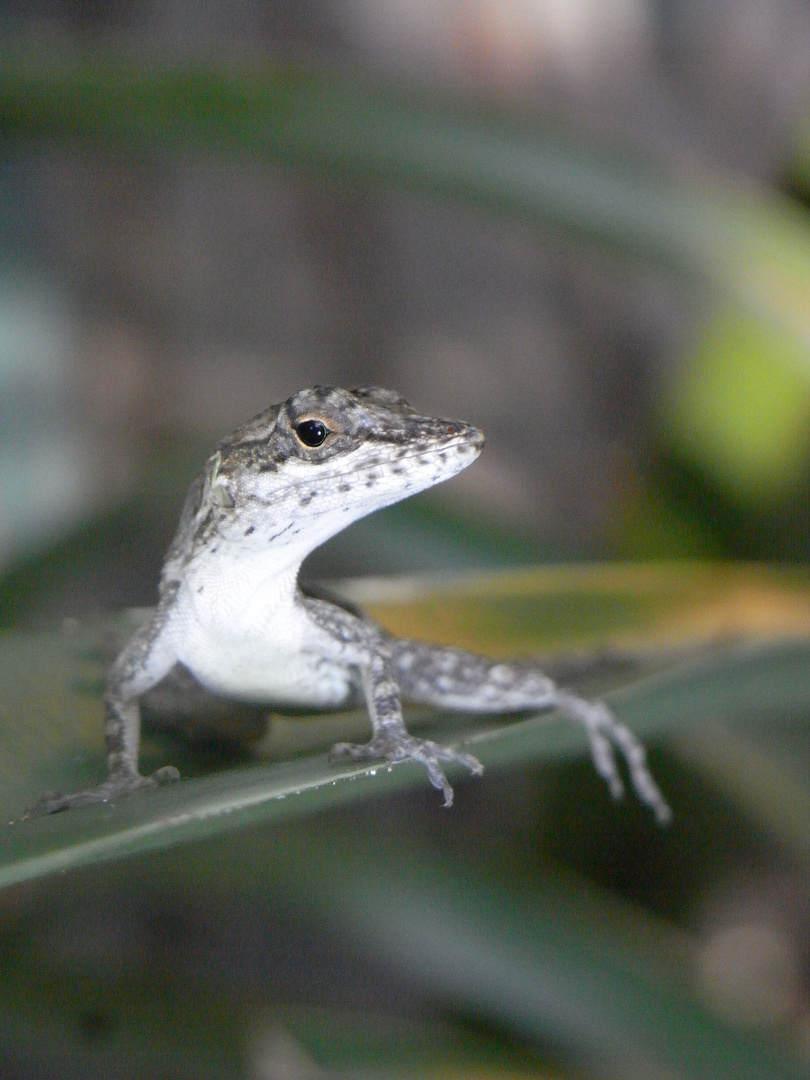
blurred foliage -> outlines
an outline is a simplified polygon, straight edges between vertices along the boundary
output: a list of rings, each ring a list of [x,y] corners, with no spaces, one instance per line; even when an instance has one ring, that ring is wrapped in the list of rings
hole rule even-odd
[[[664,265],[706,283],[771,322],[809,348],[810,322],[805,301],[810,283],[810,230],[805,216],[786,200],[705,177],[676,176],[628,152],[622,157],[591,142],[576,143],[530,118],[520,119],[491,107],[449,106],[417,92],[399,94],[341,73],[267,64],[235,67],[160,66],[118,56],[55,60],[51,55],[7,51],[0,65],[0,131],[8,138],[57,137],[61,140],[93,140],[114,151],[240,151],[358,181],[384,181],[539,218],[587,242],[603,244]]]
[[[776,331],[771,325],[734,311],[718,315],[702,336],[686,370],[679,371],[667,399],[665,419],[673,446],[679,447],[684,456],[703,466],[719,485],[727,488],[742,501],[756,506],[780,501],[810,476],[810,385],[807,350],[796,340]]]
[[[614,807],[581,756],[585,737],[555,716],[505,720],[414,713],[409,722],[441,738],[468,741],[489,767],[483,782],[459,782],[457,807],[445,815],[418,767],[343,770],[327,764],[328,745],[366,729],[365,714],[278,720],[239,757],[222,746],[183,745],[153,733],[144,745],[145,769],[175,759],[190,779],[139,799],[45,820],[19,821],[21,809],[48,787],[76,788],[104,774],[99,695],[104,662],[130,624],[127,619],[0,641],[1,802],[8,820],[0,845],[0,961],[3,977],[0,1064],[7,1075],[316,1075],[362,1069],[364,1074],[787,1077],[806,1075],[810,993],[804,980],[788,1015],[761,1027],[731,1023],[702,991],[696,971],[703,946],[697,908],[732,868],[778,863],[806,880],[808,849],[808,586],[804,573],[711,566],[559,571],[433,587],[353,586],[352,594],[392,629],[503,654],[586,650],[564,673],[609,700],[631,727],[670,746],[652,757],[677,817],[671,830],[657,830],[632,799]],[[808,507],[796,504],[793,547],[772,526],[806,481],[810,306],[810,234],[805,213],[780,197],[714,177],[687,176],[494,109],[401,94],[328,71],[276,66],[162,66],[109,55],[61,57],[19,52],[0,62],[0,132],[9,151],[38,138],[103,145],[110,153],[243,153],[361,184],[384,182],[510,214],[625,258],[663,267],[705,301],[709,325],[662,405],[659,466],[685,497],[656,518],[686,549],[739,551],[750,523],[754,554],[806,553]],[[31,563],[6,595],[6,624],[15,621],[42,564]],[[671,543],[637,517],[638,544]]]
[[[470,577],[467,582],[359,581],[344,590],[392,631],[512,654],[564,649],[590,691],[604,691],[620,717],[649,740],[673,733],[690,768],[655,753],[653,762],[675,810],[675,825],[662,831],[631,797],[613,810],[603,785],[587,766],[564,763],[585,749],[584,734],[555,715],[510,719],[412,712],[408,723],[436,738],[469,744],[488,766],[482,782],[456,776],[458,805],[445,814],[418,766],[347,768],[328,764],[324,752],[336,738],[361,737],[368,722],[363,712],[272,721],[268,732],[238,757],[153,734],[144,743],[145,768],[173,759],[190,779],[139,798],[45,819],[19,820],[19,811],[46,787],[74,788],[104,775],[99,697],[105,660],[131,630],[136,615],[34,636],[0,638],[2,804],[9,822],[0,841],[0,879],[7,899],[0,930],[9,967],[4,980],[6,1047],[33,1044],[78,1068],[119,1070],[124,1059],[177,1075],[240,1075],[258,1032],[268,1028],[271,1058],[283,1040],[339,1070],[371,1066],[380,1071],[486,1075],[487,1067],[535,1076],[566,1061],[611,1075],[791,1077],[803,1074],[799,1057],[768,1036],[735,1030],[713,1015],[692,983],[690,907],[715,874],[718,854],[752,856],[765,835],[799,861],[810,851],[807,774],[795,814],[778,809],[798,781],[776,761],[758,791],[739,766],[747,729],[774,742],[807,722],[810,580],[804,572],[707,566],[567,568]],[[299,954],[295,976],[249,975],[251,1009],[239,1011],[240,990],[222,993],[223,972],[207,967],[193,976],[198,920],[213,919],[219,936],[235,909],[243,911],[238,932],[269,968]],[[385,967],[387,992],[370,996],[366,964]],[[86,956],[85,933],[101,935],[88,970]],[[142,943],[144,919],[159,943]],[[129,858],[126,874],[112,861]]]
[[[114,52],[55,57],[37,49],[6,50],[0,62],[0,133],[9,147],[45,138],[75,145],[99,144],[112,154],[245,154],[356,184],[386,183],[520,217],[579,243],[603,248],[619,258],[666,269],[703,304],[708,321],[663,397],[659,428],[653,439],[662,460],[677,465],[672,491],[667,469],[652,470],[651,481],[700,520],[698,553],[723,548],[724,534],[716,514],[701,514],[701,491],[691,486],[692,474],[735,513],[751,518],[751,534],[768,531],[774,539],[762,549],[726,550],[729,555],[806,557],[810,529],[807,415],[810,398],[810,229],[806,210],[787,198],[733,178],[696,173],[646,160],[638,149],[606,147],[593,138],[567,136],[539,119],[480,102],[438,100],[421,91],[400,92],[343,72],[268,63],[165,65]],[[670,534],[667,514],[662,517],[657,554],[676,554],[685,534],[675,510]],[[628,519],[620,548],[629,553],[649,546],[653,534],[637,535]]]
[[[810,204],[810,114],[809,112],[802,129],[797,134],[795,155],[786,168],[788,186],[805,206]]]

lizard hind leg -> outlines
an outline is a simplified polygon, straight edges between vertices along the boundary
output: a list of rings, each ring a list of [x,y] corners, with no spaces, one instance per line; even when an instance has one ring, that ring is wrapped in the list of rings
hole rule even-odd
[[[623,797],[624,787],[615,759],[614,747],[619,748],[627,763],[631,784],[640,800],[650,806],[659,824],[668,824],[672,819],[672,811],[654,780],[648,766],[644,746],[628,728],[620,722],[605,704],[599,701],[590,701],[567,692],[558,690],[552,703],[562,712],[582,724],[590,740],[592,758],[596,771],[605,780],[613,797],[617,799]]]
[[[338,743],[332,749],[330,758],[347,757],[354,761],[382,759],[393,765],[410,759],[425,765],[432,786],[443,793],[445,808],[453,805],[454,792],[441,765],[442,761],[455,762],[467,768],[475,775],[483,774],[483,765],[472,755],[428,740],[416,738],[408,733],[403,718],[399,688],[388,656],[378,653],[371,655],[363,670],[363,683],[374,735],[368,744]]]
[[[454,793],[441,765],[442,761],[455,762],[469,769],[473,775],[482,775],[484,766],[474,756],[431,741],[410,736],[403,726],[400,730],[376,734],[368,744],[337,743],[331,750],[330,761],[343,756],[355,761],[383,760],[393,765],[408,760],[419,762],[425,766],[432,786],[441,791],[444,797],[444,807],[449,808],[453,805]]]
[[[583,726],[589,738],[594,765],[615,799],[622,797],[624,786],[616,763],[615,750],[619,750],[626,759],[631,783],[638,797],[651,807],[658,821],[663,824],[671,820],[671,811],[649,771],[644,748],[632,732],[619,721],[604,703],[585,699],[562,689],[533,665],[495,661],[459,649],[391,638],[385,640],[404,697],[444,708],[495,713],[557,709]]]

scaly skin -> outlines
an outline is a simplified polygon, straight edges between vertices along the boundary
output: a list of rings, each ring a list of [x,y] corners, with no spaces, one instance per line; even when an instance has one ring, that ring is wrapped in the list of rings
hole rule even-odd
[[[398,640],[357,615],[327,601],[303,596],[296,581],[301,562],[313,549],[357,519],[455,475],[474,461],[484,446],[482,432],[462,422],[419,416],[398,394],[373,387],[346,390],[316,386],[254,417],[221,442],[190,489],[161,576],[158,604],[149,621],[126,646],[109,673],[105,698],[108,778],[98,787],[68,795],[47,796],[35,809],[39,812],[54,812],[89,803],[111,801],[178,776],[170,765],[145,778],[138,771],[140,717],[138,698],[182,663],[202,685],[221,695],[276,706],[340,707],[362,696],[368,708],[374,733],[368,745],[337,744],[332,754],[358,760],[421,761],[449,807],[454,797],[440,762],[454,760],[480,775],[481,764],[469,754],[408,735],[403,720],[401,698],[447,708],[492,712],[558,708],[583,725],[590,738],[594,763],[616,798],[623,790],[614,757],[614,746],[625,755],[634,789],[663,822],[671,814],[647,767],[643,747],[601,702],[589,702],[562,690],[535,668],[493,662],[460,650]]]

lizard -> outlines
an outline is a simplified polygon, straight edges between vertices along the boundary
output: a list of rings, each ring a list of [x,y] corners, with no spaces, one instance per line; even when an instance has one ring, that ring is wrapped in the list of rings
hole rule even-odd
[[[588,734],[594,765],[617,799],[624,791],[613,748],[625,755],[632,787],[662,823],[671,813],[648,768],[644,747],[602,702],[586,700],[559,687],[535,666],[491,660],[460,649],[395,638],[359,613],[304,593],[297,582],[302,560],[314,549],[357,519],[452,477],[474,461],[485,445],[483,433],[468,423],[420,415],[396,392],[367,385],[352,390],[315,386],[259,413],[222,440],[192,483],[162,569],[157,606],[110,667],[104,697],[108,777],[97,786],[73,793],[46,795],[35,809],[46,814],[96,802],[110,802],[179,777],[178,770],[168,765],[145,777],[139,772],[140,697],[176,670],[185,668],[207,690],[231,698],[283,707],[342,707],[365,700],[373,733],[368,744],[337,743],[330,757],[356,761],[421,762],[449,808],[454,797],[442,763],[454,762],[479,775],[483,765],[467,752],[410,735],[403,720],[402,699],[447,709],[494,713],[557,709],[582,725]]]

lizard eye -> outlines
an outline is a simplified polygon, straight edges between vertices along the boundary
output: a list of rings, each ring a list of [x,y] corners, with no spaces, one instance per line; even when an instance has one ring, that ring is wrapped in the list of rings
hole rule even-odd
[[[303,421],[294,427],[300,441],[306,446],[312,448],[320,446],[325,440],[330,430],[320,421],[312,419]]]

